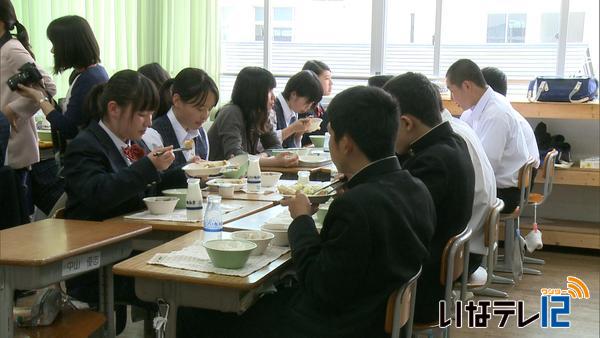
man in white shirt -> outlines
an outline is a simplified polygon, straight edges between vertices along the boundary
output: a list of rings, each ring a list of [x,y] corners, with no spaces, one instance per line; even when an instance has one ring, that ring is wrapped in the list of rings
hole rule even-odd
[[[283,92],[278,94],[273,109],[275,117],[270,117],[276,131],[276,133],[284,148],[288,148],[301,147],[301,142],[303,134],[309,131],[310,123],[309,119],[298,119],[298,114],[305,113],[317,102],[320,102],[323,94],[323,90],[320,82],[315,73],[309,70],[305,70],[296,74],[289,79]]]
[[[467,226],[473,231],[470,243],[469,274],[472,274],[480,266],[484,256],[487,253],[484,241],[484,229],[491,206],[496,202],[496,185],[495,176],[493,170],[481,143],[472,128],[467,124],[459,119],[453,117],[449,111],[444,108],[442,100],[438,90],[436,90],[441,110],[441,116],[443,122],[449,121],[454,132],[460,136],[465,142],[467,146],[471,161],[473,165],[475,182],[474,189],[474,194],[472,214]]]
[[[528,161],[529,153],[525,137],[517,113],[505,98],[488,87],[479,68],[472,60],[462,59],[455,62],[448,70],[446,76],[446,84],[452,94],[452,98],[459,106],[465,110],[461,116],[461,120],[467,123],[475,131],[484,149],[496,177],[497,195],[506,204],[503,213],[512,213],[519,204],[520,194],[518,187],[518,175],[520,168]]]
[[[534,158],[534,170],[532,175],[535,177],[535,170],[540,166],[540,156],[534,132],[530,124],[521,114],[517,112],[516,116],[519,121],[525,137],[530,157]],[[507,91],[507,77],[500,69],[493,67],[486,67],[481,70],[487,84],[496,92],[506,97]]]

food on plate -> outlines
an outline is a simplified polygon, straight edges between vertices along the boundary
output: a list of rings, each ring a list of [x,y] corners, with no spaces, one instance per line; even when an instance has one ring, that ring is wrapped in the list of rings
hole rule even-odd
[[[308,196],[315,196],[326,195],[329,193],[329,189],[319,190],[323,186],[316,184],[307,184],[297,183],[290,186],[279,185],[278,188],[279,192],[283,195],[295,195],[297,191],[301,191],[303,193]]]

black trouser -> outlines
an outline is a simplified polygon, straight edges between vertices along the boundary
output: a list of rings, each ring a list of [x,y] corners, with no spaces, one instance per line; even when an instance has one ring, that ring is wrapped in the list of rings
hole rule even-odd
[[[497,189],[497,197],[503,200],[504,204],[504,208],[501,213],[505,214],[509,214],[513,212],[519,206],[520,202],[520,189],[516,187]]]

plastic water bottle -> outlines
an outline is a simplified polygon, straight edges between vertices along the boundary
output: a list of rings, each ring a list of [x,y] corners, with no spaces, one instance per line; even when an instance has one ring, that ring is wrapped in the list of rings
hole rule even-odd
[[[202,221],[203,217],[203,206],[202,193],[200,187],[200,179],[188,179],[188,185],[186,201],[186,215],[188,220],[197,221]]]
[[[204,218],[204,241],[219,239],[222,237],[223,226],[221,210],[221,196],[215,195],[209,195],[208,198],[207,209],[206,207]]]
[[[254,158],[249,160],[249,165],[247,173],[247,191],[250,193],[259,193],[261,188],[261,172],[258,158]]]
[[[330,151],[329,148],[330,133],[328,132],[325,133],[325,134],[323,146],[323,150],[324,152],[328,152]]]

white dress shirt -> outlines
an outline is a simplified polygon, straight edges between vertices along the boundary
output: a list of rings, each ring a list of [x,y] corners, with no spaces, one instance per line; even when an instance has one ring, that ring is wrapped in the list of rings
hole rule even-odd
[[[200,135],[198,129],[186,130],[180,123],[177,119],[174,113],[172,108],[168,111],[167,115],[175,133],[178,142],[181,148],[186,140],[192,140]],[[182,151],[183,155],[188,163],[195,155],[195,146],[191,149]],[[208,145],[207,139],[205,140],[207,145]],[[208,156],[208,150],[207,153]]]
[[[534,132],[531,126],[527,120],[519,113],[515,109],[516,114],[521,126],[525,139],[530,157],[534,158],[534,163],[533,167],[538,168],[540,164],[540,156],[538,147]]]
[[[468,124],[452,116],[449,111],[445,109],[441,114],[443,122],[449,121],[454,132],[462,138],[466,143],[473,166],[475,180],[473,205],[471,218],[468,223],[468,227],[472,230],[473,234],[471,239],[470,252],[483,255],[486,251],[484,240],[484,227],[487,220],[490,208],[496,202],[496,183],[493,170],[481,143],[475,133]]]
[[[115,134],[104,124],[102,120],[100,120],[98,124],[108,135],[110,139],[111,139],[128,166],[132,164],[131,160],[126,156],[123,150],[125,148],[131,145],[127,143],[122,140]]]
[[[496,177],[496,184],[498,189],[517,187],[519,170],[527,161],[529,157],[529,152],[520,123],[516,116],[516,112],[505,98],[488,87],[476,105],[461,115],[461,120],[467,123],[475,132],[481,142]]]
[[[287,128],[291,123],[292,116],[293,117],[298,121],[298,115],[296,112],[292,111],[287,102],[281,93],[277,93],[277,97],[282,107],[285,125]],[[283,143],[282,134],[282,130],[277,130],[276,114],[273,112],[275,115],[275,121],[274,128],[279,141]],[[293,134],[289,137],[294,137],[296,145],[301,146],[302,135]]]

